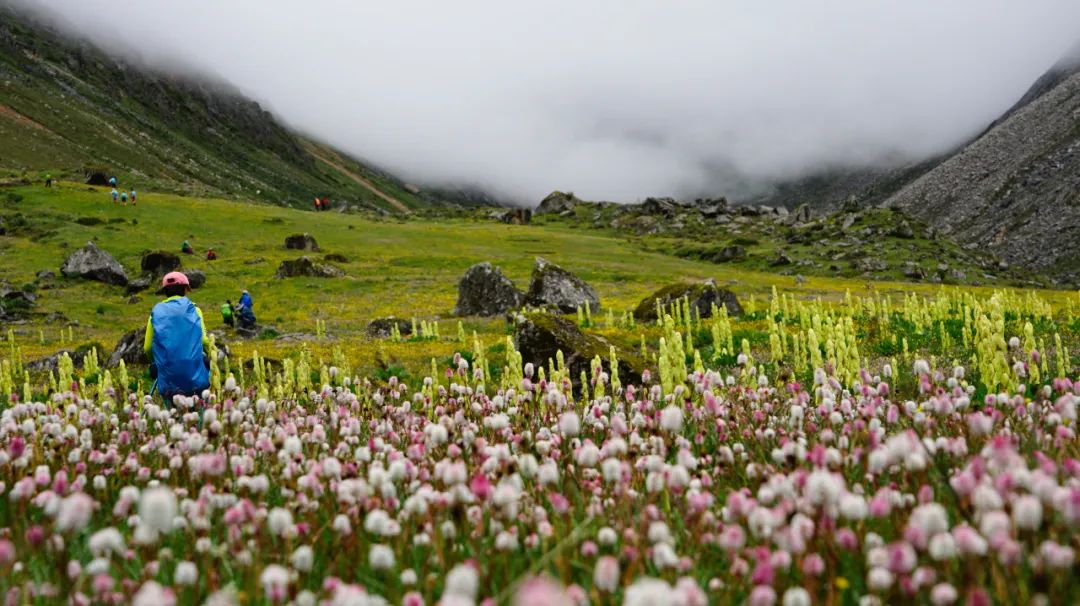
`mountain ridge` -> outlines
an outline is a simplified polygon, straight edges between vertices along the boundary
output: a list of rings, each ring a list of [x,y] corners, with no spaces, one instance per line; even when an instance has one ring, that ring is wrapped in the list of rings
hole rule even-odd
[[[0,167],[14,173],[52,173],[72,179],[97,169],[116,174],[124,185],[196,195],[218,195],[241,199],[254,199],[297,207],[309,206],[314,196],[329,196],[336,206],[400,213],[446,205],[470,205],[468,198],[417,188],[381,169],[288,128],[271,113],[227,83],[181,71],[169,73],[130,63],[82,38],[71,37],[38,18],[7,7],[0,8]]]

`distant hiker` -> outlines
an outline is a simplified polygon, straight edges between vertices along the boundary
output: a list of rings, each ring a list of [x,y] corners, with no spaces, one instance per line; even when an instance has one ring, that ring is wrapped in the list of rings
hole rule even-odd
[[[206,254],[206,258],[208,261],[212,261],[217,259],[218,258],[216,252],[212,249],[214,248],[209,248]]]
[[[191,396],[198,394],[209,387],[209,359],[204,351],[209,342],[201,310],[187,296],[190,292],[190,286],[187,276],[180,272],[170,272],[163,277],[162,286],[158,293],[166,295],[166,299],[154,305],[148,320],[144,342],[144,351],[152,360],[151,375],[155,380],[155,387],[168,404],[175,395]]]
[[[181,246],[181,252],[185,254],[194,254],[194,250],[186,239]]]
[[[234,327],[234,309],[231,303],[228,299],[221,307],[221,312],[223,323],[230,327]]]
[[[322,210],[321,209],[321,201],[318,197],[314,197],[314,207],[316,211]]]
[[[329,199],[327,198],[322,198],[321,201],[320,210],[323,211],[329,210]]]
[[[136,192],[133,188],[130,193],[130,199],[133,206],[136,205]]]
[[[239,300],[239,305],[242,307],[246,307],[253,308],[253,301],[251,296],[248,290],[243,290],[241,296]]]
[[[119,193],[114,187],[111,192],[112,199],[114,203],[114,204],[118,202]]]
[[[109,178],[109,185],[115,188],[117,184],[117,180],[115,176]]]
[[[125,192],[121,192],[120,195],[120,199],[123,206],[127,205],[128,198],[128,194]]]
[[[50,188],[53,186],[54,182],[53,177],[52,179],[51,175],[46,175],[44,184],[46,188]]]

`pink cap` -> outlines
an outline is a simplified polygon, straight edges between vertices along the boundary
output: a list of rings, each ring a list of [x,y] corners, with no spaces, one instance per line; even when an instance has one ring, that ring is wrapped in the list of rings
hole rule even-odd
[[[189,286],[190,284],[187,276],[183,273],[174,271],[165,275],[162,280],[162,287],[180,284],[179,285]]]

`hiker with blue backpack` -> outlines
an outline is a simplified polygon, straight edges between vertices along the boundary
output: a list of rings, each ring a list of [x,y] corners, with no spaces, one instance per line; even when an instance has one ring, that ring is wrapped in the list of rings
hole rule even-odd
[[[171,403],[175,396],[191,396],[199,394],[210,386],[209,371],[209,359],[206,353],[209,342],[202,312],[187,296],[190,292],[190,284],[186,275],[180,272],[170,272],[164,276],[159,293],[168,297],[154,306],[148,319],[144,344],[144,351],[151,360],[151,375],[155,380],[155,388],[167,403]]]

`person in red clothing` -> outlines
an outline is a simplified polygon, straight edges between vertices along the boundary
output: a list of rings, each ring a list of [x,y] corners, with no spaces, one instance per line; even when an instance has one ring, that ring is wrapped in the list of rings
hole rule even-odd
[[[210,261],[215,260],[217,259],[217,255],[213,248],[209,248],[206,254],[206,259]]]

